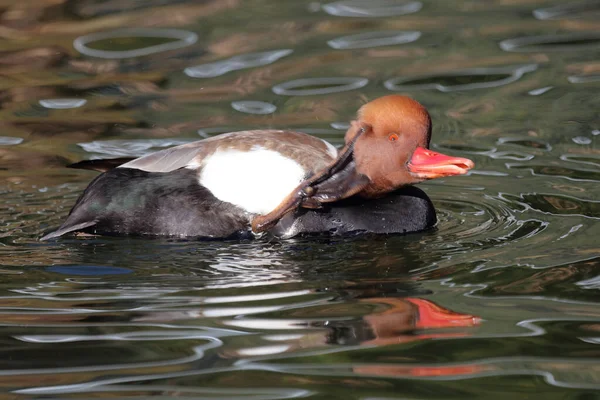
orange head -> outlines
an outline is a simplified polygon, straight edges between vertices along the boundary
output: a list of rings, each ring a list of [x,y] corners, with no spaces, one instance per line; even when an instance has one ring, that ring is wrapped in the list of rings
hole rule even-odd
[[[394,190],[402,186],[440,177],[464,174],[475,165],[470,159],[449,156],[428,150],[431,134],[431,119],[426,109],[416,101],[404,96],[396,95],[389,95],[374,100],[361,107],[358,112],[358,120],[346,134],[346,143],[350,142],[355,136],[358,129],[363,129],[354,146],[354,157],[357,171],[369,178],[371,184],[361,192],[365,196],[374,197]]]

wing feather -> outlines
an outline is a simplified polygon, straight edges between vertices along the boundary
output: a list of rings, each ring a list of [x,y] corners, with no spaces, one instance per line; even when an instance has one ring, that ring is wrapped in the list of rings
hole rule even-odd
[[[302,164],[306,170],[312,171],[325,166],[334,158],[331,145],[320,139],[310,135],[298,132],[275,130],[251,130],[222,134],[211,138],[181,145],[159,151],[136,159],[119,166],[121,168],[131,168],[143,170],[149,172],[169,172],[183,167],[196,168],[201,166],[203,160],[218,150],[229,149],[236,149],[242,151],[249,151],[257,147],[265,148],[287,154]]]

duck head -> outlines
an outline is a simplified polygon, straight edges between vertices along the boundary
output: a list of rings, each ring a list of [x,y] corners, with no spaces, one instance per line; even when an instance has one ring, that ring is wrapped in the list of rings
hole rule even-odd
[[[371,101],[359,109],[357,121],[352,124],[345,137],[346,145],[353,143],[353,157],[357,173],[368,177],[369,183],[358,192],[365,197],[377,197],[405,185],[418,183],[430,179],[464,174],[475,165],[467,158],[449,156],[429,150],[431,135],[431,119],[426,109],[416,101],[407,97],[398,95],[390,95]]]
[[[325,203],[337,201],[355,195],[370,198],[380,197],[403,186],[418,183],[428,179],[464,174],[475,165],[470,159],[450,156],[429,150],[431,135],[431,119],[426,109],[416,101],[404,96],[396,95],[389,95],[374,100],[361,107],[345,136],[345,146],[339,151],[338,156],[328,167],[303,182],[275,209],[268,214],[255,217],[252,224],[253,232],[262,232],[273,226],[287,213],[299,207],[310,208],[319,208]]]

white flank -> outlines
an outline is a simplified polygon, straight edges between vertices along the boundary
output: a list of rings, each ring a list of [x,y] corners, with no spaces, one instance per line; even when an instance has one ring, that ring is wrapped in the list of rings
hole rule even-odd
[[[331,157],[335,159],[337,157],[338,153],[338,152],[337,148],[330,143],[323,139],[321,139],[326,145],[328,150],[327,151],[327,152]]]
[[[265,149],[260,146],[256,146],[249,151],[242,151],[231,149],[219,150],[203,160],[199,183],[210,190],[219,200],[231,203],[251,213],[265,214],[271,211],[282,202],[285,197],[304,179],[305,172],[301,165],[275,151]]]

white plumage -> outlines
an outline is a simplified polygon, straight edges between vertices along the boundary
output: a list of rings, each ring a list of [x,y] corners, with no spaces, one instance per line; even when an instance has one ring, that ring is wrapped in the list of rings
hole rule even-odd
[[[202,160],[202,167],[199,180],[200,184],[210,190],[219,200],[231,203],[250,213],[267,214],[280,204],[287,195],[305,178],[306,172],[300,164],[278,152],[266,149],[260,146],[254,146],[250,151],[243,151],[232,149],[221,149]]]

